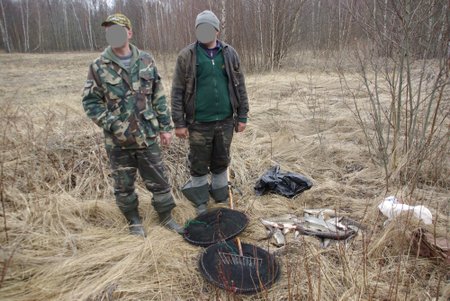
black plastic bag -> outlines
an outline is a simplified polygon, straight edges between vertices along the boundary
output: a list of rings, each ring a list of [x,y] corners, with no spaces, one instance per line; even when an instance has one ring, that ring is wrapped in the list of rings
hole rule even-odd
[[[281,172],[279,166],[274,166],[267,171],[258,181],[254,187],[256,195],[262,195],[271,192],[279,194],[289,198],[292,198],[298,194],[312,187],[312,183],[309,179],[302,175],[288,172]]]

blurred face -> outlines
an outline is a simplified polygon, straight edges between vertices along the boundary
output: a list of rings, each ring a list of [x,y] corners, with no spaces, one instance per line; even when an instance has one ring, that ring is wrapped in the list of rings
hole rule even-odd
[[[132,35],[132,31],[126,27],[114,24],[112,25],[106,26],[106,39],[109,45],[113,48],[120,48],[124,46],[125,46],[129,39],[131,39]]]
[[[202,23],[197,26],[196,31],[196,36],[198,41],[204,44],[206,44],[215,41],[217,38],[218,33],[216,29],[211,25],[206,23]]]

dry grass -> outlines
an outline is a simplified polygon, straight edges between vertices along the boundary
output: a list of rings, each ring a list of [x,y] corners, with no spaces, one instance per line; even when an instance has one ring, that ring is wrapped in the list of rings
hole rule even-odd
[[[386,196],[382,169],[371,164],[364,143],[364,136],[347,107],[353,100],[341,91],[338,74],[328,71],[279,72],[271,74],[254,74],[247,77],[248,92],[251,99],[251,117],[246,133],[236,135],[233,143],[232,166],[234,181],[244,194],[236,197],[236,207],[250,216],[250,225],[240,237],[243,241],[276,251],[274,247],[257,240],[266,234],[258,219],[284,213],[302,214],[303,208],[332,208],[367,225],[369,230],[347,245],[339,244],[322,250],[317,240],[307,237],[298,242],[291,241],[283,251],[278,251],[282,272],[280,280],[269,290],[253,296],[234,296],[213,287],[202,278],[197,268],[198,257],[202,249],[188,244],[179,236],[158,226],[156,215],[150,204],[151,196],[140,181],[137,187],[148,238],[144,240],[128,235],[126,223],[114,203],[112,184],[100,130],[85,117],[81,107],[80,96],[89,62],[96,54],[68,53],[42,55],[0,54],[0,107],[1,193],[3,208],[0,217],[0,300],[305,300],[449,300],[448,264],[415,256],[410,240],[411,231],[422,225],[415,219],[401,218],[383,228],[384,217],[378,212],[377,205]],[[259,177],[273,164],[280,164],[282,169],[303,174],[314,180],[314,188],[291,200],[275,195],[256,197],[252,188]],[[178,206],[173,213],[180,223],[194,216],[194,210],[177,188],[187,180],[186,142],[175,139],[170,149],[164,150],[164,158],[167,164]],[[432,210],[436,223],[428,230],[448,238],[449,220],[449,187],[422,185],[408,201],[411,205],[422,204]],[[172,66],[169,62],[162,72],[168,91]],[[397,187],[388,193],[402,196],[404,187]],[[361,92],[361,102],[368,99]]]

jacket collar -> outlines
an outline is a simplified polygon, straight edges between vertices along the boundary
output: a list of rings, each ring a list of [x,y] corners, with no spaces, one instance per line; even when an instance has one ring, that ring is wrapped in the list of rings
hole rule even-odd
[[[188,44],[188,49],[193,52],[195,52],[196,47],[198,43],[198,41],[197,41],[193,43],[189,45]],[[217,40],[220,44],[223,50],[225,50],[229,45],[222,41],[221,40]]]
[[[120,59],[116,56],[112,50],[111,46],[108,46],[103,52],[101,56],[103,57],[103,62],[107,63],[111,61],[115,63],[121,67],[122,68],[126,70],[125,66],[121,63]],[[132,65],[133,66],[138,59],[140,54],[140,52],[137,47],[130,43],[130,48],[132,52],[132,56],[130,64],[130,69]]]

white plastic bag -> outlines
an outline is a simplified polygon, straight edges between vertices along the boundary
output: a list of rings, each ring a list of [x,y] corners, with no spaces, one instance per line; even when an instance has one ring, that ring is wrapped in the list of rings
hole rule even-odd
[[[404,204],[399,203],[396,197],[390,196],[384,199],[378,206],[379,210],[390,220],[398,215],[403,212],[412,210],[414,215],[421,220],[427,225],[432,224],[432,215],[429,209],[422,205],[415,206],[411,206]]]

